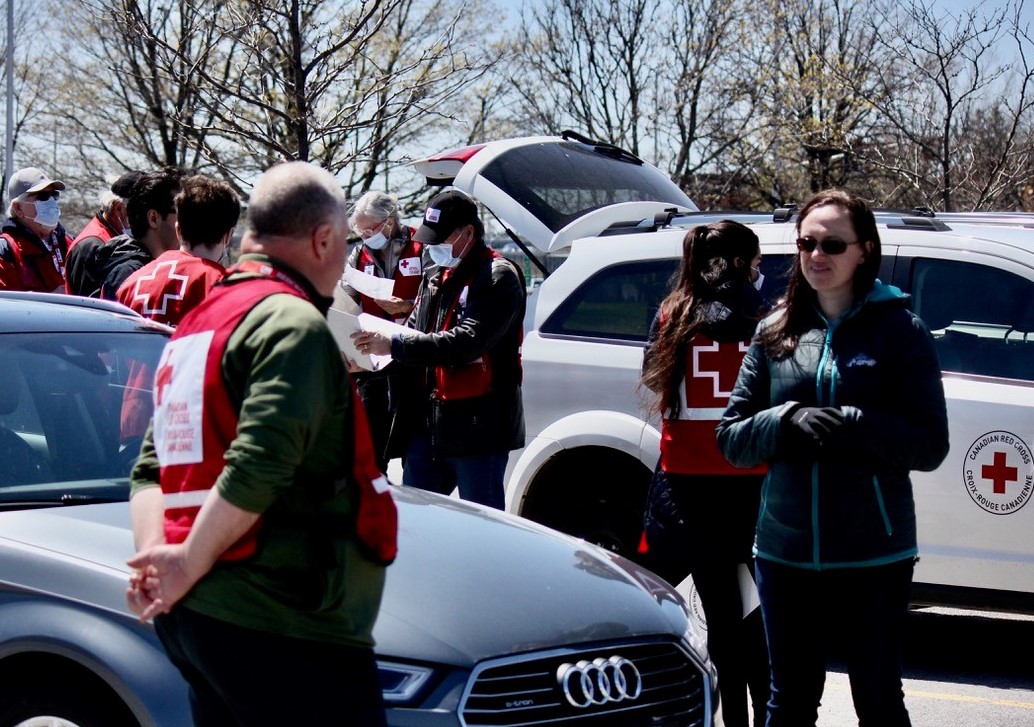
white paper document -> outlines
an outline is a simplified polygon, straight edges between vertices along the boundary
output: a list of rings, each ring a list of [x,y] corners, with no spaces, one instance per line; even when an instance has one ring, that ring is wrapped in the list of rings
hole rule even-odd
[[[339,346],[345,357],[361,368],[371,371],[377,371],[388,365],[392,360],[390,355],[373,355],[361,352],[357,349],[351,337],[352,334],[361,330],[377,332],[390,336],[394,334],[411,330],[395,323],[363,312],[357,316],[331,307],[327,315],[328,324]]]
[[[376,300],[387,300],[393,298],[394,278],[383,278],[362,272],[351,266],[346,266],[343,275],[343,281],[352,288],[360,293]]]

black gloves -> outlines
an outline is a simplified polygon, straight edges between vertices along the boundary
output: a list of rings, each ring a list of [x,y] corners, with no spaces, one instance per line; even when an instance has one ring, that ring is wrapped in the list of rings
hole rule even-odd
[[[782,423],[788,448],[797,455],[814,452],[818,447],[832,443],[844,423],[844,415],[840,409],[832,407],[802,407],[793,411]]]

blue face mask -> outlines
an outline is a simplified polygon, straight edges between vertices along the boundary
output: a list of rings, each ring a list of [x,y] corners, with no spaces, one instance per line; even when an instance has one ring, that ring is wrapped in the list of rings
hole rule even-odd
[[[378,231],[378,232],[363,240],[363,244],[367,247],[373,250],[381,250],[387,245],[389,241],[382,231]]]
[[[60,216],[59,202],[53,197],[49,199],[35,202],[35,214],[34,221],[43,227],[54,228],[58,223]]]
[[[440,244],[428,245],[426,247],[433,262],[440,267],[449,268],[453,268],[460,264],[462,258],[453,256],[452,251],[452,245],[445,243]]]

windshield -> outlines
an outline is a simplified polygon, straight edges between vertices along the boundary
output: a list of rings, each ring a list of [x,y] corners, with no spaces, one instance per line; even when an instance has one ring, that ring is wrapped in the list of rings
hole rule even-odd
[[[49,332],[0,335],[0,509],[127,499],[128,475],[139,451],[140,442],[150,418],[153,371],[167,337],[158,333],[87,333]]]
[[[656,168],[597,151],[591,146],[573,142],[552,142],[518,147],[501,154],[482,170],[481,175],[519,203],[554,233],[582,215],[599,208],[623,202],[650,201],[669,203],[695,210],[696,206],[673,182]]]

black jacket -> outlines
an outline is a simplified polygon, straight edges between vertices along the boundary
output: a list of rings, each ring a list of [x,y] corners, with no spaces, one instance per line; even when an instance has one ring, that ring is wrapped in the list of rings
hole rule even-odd
[[[748,467],[767,461],[771,467],[764,483],[755,550],[758,557],[806,569],[879,565],[909,558],[917,553],[916,518],[909,471],[937,469],[948,453],[949,441],[944,392],[932,337],[923,322],[908,310],[900,290],[877,282],[864,301],[832,324],[815,311],[813,327],[802,335],[792,356],[773,359],[756,340],[744,359],[729,405],[717,429],[719,446],[732,464]],[[801,453],[786,433],[784,420],[801,406],[835,406],[845,414],[845,422],[832,444]],[[760,324],[762,329],[783,312],[779,310]]]
[[[120,235],[102,243],[99,238],[87,238],[77,244],[69,254],[66,271],[69,292],[77,295],[115,300],[118,289],[131,274],[154,259],[150,252],[140,243],[128,235]]]
[[[525,446],[525,434],[521,387],[520,349],[527,295],[519,272],[508,260],[487,256],[483,245],[470,251],[444,284],[441,269],[433,269],[424,275],[408,325],[419,331],[392,339],[392,358],[407,369],[395,374],[409,383],[396,398],[397,409],[389,442],[391,456],[401,453],[410,436],[417,431],[429,431],[435,456],[470,456],[507,451]],[[488,395],[450,401],[439,401],[431,397],[434,367],[466,364],[486,355],[491,363],[492,390]],[[460,299],[472,272],[473,276],[453,325],[444,331],[444,320],[453,303]]]

